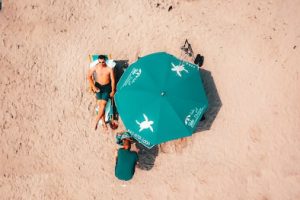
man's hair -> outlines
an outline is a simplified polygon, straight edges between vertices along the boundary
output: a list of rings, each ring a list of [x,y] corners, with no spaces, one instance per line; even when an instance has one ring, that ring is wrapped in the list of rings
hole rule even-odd
[[[130,151],[131,148],[131,144],[130,140],[126,139],[123,139],[123,144],[124,148],[126,145]]]
[[[98,59],[106,60],[106,57],[104,55],[100,55],[99,54]]]

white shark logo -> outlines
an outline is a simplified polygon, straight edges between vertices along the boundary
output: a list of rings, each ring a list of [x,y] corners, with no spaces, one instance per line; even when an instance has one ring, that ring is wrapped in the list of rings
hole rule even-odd
[[[183,71],[187,72],[188,74],[188,69],[187,71],[184,67],[184,65],[174,65],[172,62],[171,64],[173,67],[171,70],[176,72],[178,76],[182,77],[180,76],[182,76],[181,73]]]
[[[141,122],[138,122],[136,119],[136,123],[140,126],[139,132],[140,132],[145,129],[150,129],[152,133],[153,131],[152,124],[154,123],[153,121],[149,121],[148,117],[144,114],[143,114],[145,121]]]

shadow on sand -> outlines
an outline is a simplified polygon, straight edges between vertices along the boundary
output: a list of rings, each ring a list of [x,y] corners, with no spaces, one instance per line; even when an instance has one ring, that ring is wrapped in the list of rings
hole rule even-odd
[[[208,108],[205,114],[204,113],[205,119],[201,121],[200,121],[195,131],[198,132],[208,130],[211,128],[213,122],[216,118],[217,115],[220,110],[222,103],[215,85],[211,72],[204,69],[200,68],[201,72],[201,76],[203,83],[204,89],[206,93],[208,100]]]
[[[121,77],[124,72],[128,66],[129,64],[128,65],[129,60],[113,60],[116,62],[116,66],[114,67],[114,71],[116,84],[117,84]],[[114,120],[118,120],[119,118],[119,114],[116,107],[115,102],[114,100],[113,105],[113,118]]]
[[[116,82],[117,84],[118,82],[125,70],[128,67],[129,63],[128,65],[129,60],[114,60],[116,63],[116,67],[115,65],[114,71]]]
[[[155,161],[155,160],[158,155],[158,148],[159,147],[155,146],[150,149],[147,148],[141,144],[137,142],[136,141],[136,146],[139,150],[138,154],[139,160],[139,162],[137,166],[139,169],[146,170],[151,170],[153,168]]]

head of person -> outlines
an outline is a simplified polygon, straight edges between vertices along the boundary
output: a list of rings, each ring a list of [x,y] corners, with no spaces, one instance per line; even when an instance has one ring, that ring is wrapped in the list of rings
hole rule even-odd
[[[103,55],[99,55],[98,58],[99,63],[103,66],[107,65],[106,64],[106,57]]]
[[[123,148],[126,150],[130,150],[131,146],[131,144],[130,140],[126,139],[123,139]]]

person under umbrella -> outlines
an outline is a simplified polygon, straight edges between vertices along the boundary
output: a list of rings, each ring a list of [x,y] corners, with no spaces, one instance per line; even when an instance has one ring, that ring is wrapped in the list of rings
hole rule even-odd
[[[131,149],[131,144],[132,140],[128,137],[125,137],[118,143],[123,146],[117,150],[116,155],[115,175],[119,180],[129,181],[133,176],[134,175],[136,166],[138,162],[138,149],[134,148],[134,150]]]

